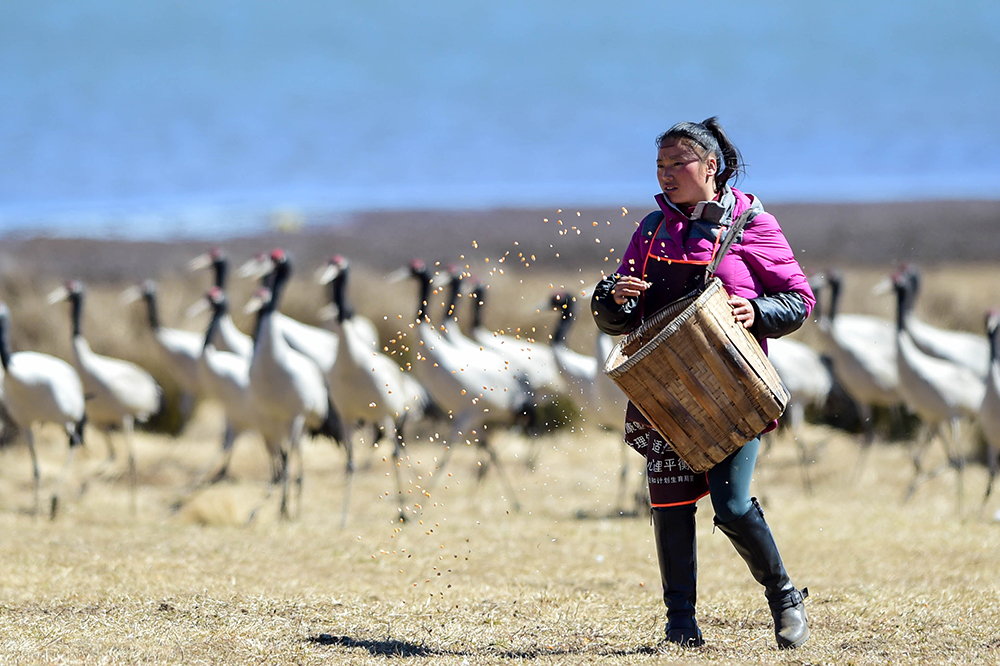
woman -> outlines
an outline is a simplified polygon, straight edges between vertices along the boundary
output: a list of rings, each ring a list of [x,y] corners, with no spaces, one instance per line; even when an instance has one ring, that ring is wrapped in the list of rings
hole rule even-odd
[[[662,193],[655,197],[659,210],[649,214],[634,234],[617,272],[597,284],[591,305],[599,329],[614,336],[635,330],[645,318],[698,287],[723,235],[733,221],[744,215],[748,222],[715,271],[727,290],[734,317],[766,347],[766,339],[788,334],[802,325],[816,301],[775,218],[764,211],[758,200],[730,186],[729,181],[743,169],[740,154],[714,116],[701,123],[681,122],[657,138],[657,176]],[[808,591],[799,591],[789,579],[760,506],[749,493],[760,437],[753,439],[706,473],[692,473],[631,402],[626,413],[625,441],[646,458],[656,546],[667,613],[666,641],[697,647],[704,642],[695,619],[696,581],[695,502],[709,493],[717,527],[728,536],[758,582],[763,585],[773,618],[779,648],[796,648],[805,642],[809,634],[803,600]]]

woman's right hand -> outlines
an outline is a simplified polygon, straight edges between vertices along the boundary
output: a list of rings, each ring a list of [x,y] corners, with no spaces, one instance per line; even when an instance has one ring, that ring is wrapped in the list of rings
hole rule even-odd
[[[629,299],[636,298],[652,284],[637,277],[625,275],[620,277],[611,291],[612,296],[618,305],[624,305]]]

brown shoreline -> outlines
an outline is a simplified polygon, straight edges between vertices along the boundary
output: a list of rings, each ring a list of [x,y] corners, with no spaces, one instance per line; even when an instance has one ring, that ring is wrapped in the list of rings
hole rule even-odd
[[[316,265],[335,252],[376,269],[391,269],[417,256],[431,262],[500,260],[506,255],[507,266],[528,264],[558,270],[605,265],[619,256],[637,222],[652,208],[649,203],[616,208],[534,208],[478,210],[386,210],[310,217],[298,232],[278,231],[210,242],[185,240],[159,242],[92,239],[6,237],[0,243],[0,257],[6,273],[14,267],[33,275],[79,275],[92,279],[115,281],[174,273],[191,257],[213,245],[223,245],[237,261],[280,244],[296,255],[301,266]],[[884,266],[911,260],[928,266],[955,263],[995,262],[1000,255],[1000,204],[1000,200],[875,203],[770,203],[767,209],[777,217],[801,263],[819,270],[827,265]]]

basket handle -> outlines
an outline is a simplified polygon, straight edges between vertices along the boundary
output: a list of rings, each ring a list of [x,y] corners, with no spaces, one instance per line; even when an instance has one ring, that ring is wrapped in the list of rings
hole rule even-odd
[[[714,275],[725,255],[750,220],[756,216],[757,211],[753,207],[749,207],[732,223],[721,241],[719,246],[712,260],[707,266],[703,282],[703,286],[708,284]]]

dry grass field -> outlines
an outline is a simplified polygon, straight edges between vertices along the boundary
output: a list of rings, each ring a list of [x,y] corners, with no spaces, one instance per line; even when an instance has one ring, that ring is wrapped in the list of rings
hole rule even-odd
[[[800,651],[778,652],[763,595],[723,534],[713,532],[707,499],[699,510],[699,619],[707,645],[695,651],[660,645],[664,616],[649,517],[629,499],[640,480],[635,454],[623,505],[619,500],[620,438],[573,421],[534,442],[515,434],[496,435],[496,444],[522,509],[516,512],[492,468],[477,483],[478,451],[461,444],[431,493],[428,476],[443,448],[425,435],[409,444],[404,473],[408,522],[399,524],[387,450],[360,446],[346,529],[339,528],[345,493],[344,454],[325,439],[304,446],[305,481],[294,521],[277,520],[277,496],[264,500],[268,470],[261,442],[251,435],[238,440],[232,480],[191,495],[184,491],[216,456],[223,418],[214,403],[204,401],[187,424],[162,419],[137,437],[138,511],[131,516],[122,455],[108,465],[104,443],[96,432],[75,460],[61,515],[53,522],[32,515],[31,468],[23,442],[0,448],[0,663],[194,663],[661,664],[1000,664],[1000,499],[979,510],[987,475],[980,459],[966,468],[963,506],[956,507],[956,474],[950,471],[923,485],[906,505],[901,501],[912,474],[907,441],[879,442],[858,479],[851,476],[859,451],[853,434],[812,423],[802,437],[819,450],[808,470],[813,492],[806,492],[794,441],[779,433],[758,465],[755,486],[796,584],[808,587],[812,637]],[[414,285],[387,286],[382,276],[413,256],[461,263],[491,284],[486,324],[546,340],[556,317],[541,305],[554,288],[582,291],[613,265],[637,217],[587,212],[502,226],[464,225],[460,215],[406,236],[406,220],[328,231],[235,240],[227,245],[235,264],[277,244],[292,248],[297,270],[283,310],[313,324],[325,296],[310,274],[331,252],[345,252],[354,262],[350,292],[360,312],[372,318],[400,358],[406,358],[406,325],[416,308]],[[95,350],[141,362],[171,391],[143,327],[142,308],[118,304],[120,290],[150,276],[160,281],[162,323],[198,331],[204,320],[186,321],[182,313],[209,286],[208,274],[186,274],[185,261],[206,249],[205,243],[127,243],[42,239],[8,241],[0,249],[0,296],[12,309],[12,345],[68,358],[69,328],[65,305],[47,306],[43,296],[67,278],[82,277],[90,288],[83,328]],[[924,284],[917,312],[932,323],[981,333],[984,310],[1000,306],[1000,265],[980,228],[997,208],[987,206],[959,236],[969,241],[959,249],[918,231],[908,251],[893,223],[865,244],[849,233],[846,248],[821,227],[784,224],[806,270],[845,269],[844,311],[893,316],[890,297],[873,297],[869,289],[901,260],[923,260]],[[39,437],[44,493],[50,492],[67,448],[59,430],[45,429]],[[593,328],[581,319],[569,342],[580,352],[592,349]],[[234,279],[230,299],[241,305],[254,285]],[[870,211],[847,220],[858,233],[872,220]],[[533,446],[539,451],[533,471],[524,464]],[[966,428],[968,450],[976,450],[975,431]],[[811,341],[810,324],[795,336]],[[250,321],[234,312],[245,331]]]
[[[85,493],[72,493],[55,523],[31,516],[29,465],[23,448],[6,449],[0,456],[0,522],[3,526],[0,578],[0,663],[290,663],[579,664],[598,663],[989,664],[1000,660],[1000,525],[978,517],[978,500],[986,479],[982,466],[967,470],[965,506],[957,513],[954,475],[946,474],[925,485],[907,505],[900,502],[911,473],[905,444],[878,446],[858,482],[849,478],[858,450],[850,436],[817,425],[805,433],[811,444],[826,442],[810,471],[814,492],[805,493],[793,442],[782,434],[759,464],[755,492],[761,499],[796,583],[810,587],[811,640],[794,654],[777,651],[763,595],[723,535],[712,532],[710,505],[699,511],[700,589],[699,618],[708,644],[695,652],[659,645],[664,617],[648,517],[618,515],[619,444],[613,434],[560,430],[542,439],[535,471],[523,466],[528,441],[511,435],[497,441],[523,510],[515,512],[492,470],[476,484],[477,454],[462,446],[434,491],[425,497],[428,469],[441,449],[424,441],[411,445],[405,465],[409,522],[397,523],[388,464],[377,451],[362,450],[346,529],[338,528],[344,488],[343,455],[325,440],[305,445],[306,477],[297,519],[279,523],[273,499],[250,527],[244,521],[263,496],[266,467],[260,443],[250,437],[240,440],[233,480],[195,495],[175,514],[171,509],[185,484],[214,456],[220,416],[205,404],[180,439],[141,435],[138,453],[141,483],[137,515],[129,515],[126,483],[104,466],[104,447],[88,447],[78,463],[73,488],[89,478]],[[46,433],[42,462],[46,483],[61,462],[65,447],[57,433]]]

